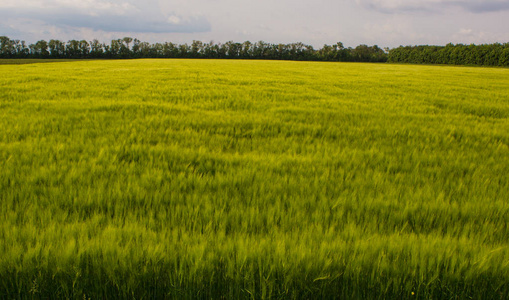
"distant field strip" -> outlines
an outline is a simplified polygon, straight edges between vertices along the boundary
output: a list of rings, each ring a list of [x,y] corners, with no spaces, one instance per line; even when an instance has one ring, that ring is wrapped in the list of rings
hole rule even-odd
[[[0,298],[200,298],[229,298],[454,299],[509,299],[509,69],[371,64],[224,60],[106,60],[0,66]]]
[[[45,63],[66,62],[76,62],[80,60],[72,59],[0,59],[0,65],[17,65],[24,64]]]

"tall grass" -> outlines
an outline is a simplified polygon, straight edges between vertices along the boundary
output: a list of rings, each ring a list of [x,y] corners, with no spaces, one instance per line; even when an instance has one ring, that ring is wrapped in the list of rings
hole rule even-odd
[[[501,299],[509,297],[509,69],[498,69],[305,62],[199,60],[140,60],[132,61],[92,61],[0,66],[0,298],[255,298],[323,298],[374,299],[407,298],[450,299],[454,298]]]

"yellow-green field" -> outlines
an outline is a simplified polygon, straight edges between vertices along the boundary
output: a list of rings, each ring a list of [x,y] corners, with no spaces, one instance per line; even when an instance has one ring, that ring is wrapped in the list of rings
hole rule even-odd
[[[509,297],[509,69],[370,64],[213,60],[134,60],[126,61],[86,61],[0,66],[0,298],[223,298],[458,299],[503,299]]]
[[[66,62],[75,62],[80,60],[74,59],[0,59],[0,65],[17,65],[26,64],[45,63]]]

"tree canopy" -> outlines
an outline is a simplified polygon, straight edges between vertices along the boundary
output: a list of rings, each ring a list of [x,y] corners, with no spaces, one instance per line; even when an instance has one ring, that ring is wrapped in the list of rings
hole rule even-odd
[[[331,45],[324,44],[321,49],[315,49],[311,46],[300,42],[285,44],[273,44],[262,41],[254,42],[246,41],[242,43],[231,41],[224,43],[204,42],[195,40],[190,44],[178,44],[170,42],[154,43],[143,42],[135,38],[127,37],[112,40],[109,44],[100,42],[96,39],[91,41],[81,40],[70,40],[66,42],[53,39],[49,41],[41,40],[33,44],[28,44],[24,41],[10,39],[6,36],[0,36],[0,58],[39,58],[94,59],[172,58],[232,59],[256,59],[310,61],[374,62],[412,63],[423,64],[445,64],[468,65],[497,66],[509,66],[509,43],[502,44],[498,43],[477,45],[449,44],[442,46],[402,46],[391,49],[382,49],[376,45],[372,46],[361,44],[354,48],[344,46],[341,42]]]
[[[425,64],[444,64],[467,65],[498,66],[509,66],[509,43],[502,44],[498,43],[492,44],[470,45],[459,44],[455,45],[451,43],[444,46],[402,46],[389,50],[388,62]]]
[[[387,61],[387,52],[377,46],[360,45],[355,48],[345,48],[341,42],[333,45],[324,45],[321,49],[315,50],[313,46],[304,44],[300,42],[287,44],[273,44],[260,41],[254,43],[247,41],[241,43],[230,41],[223,43],[193,41],[191,45],[187,44],[177,44],[170,42],[150,44],[131,37],[111,40],[110,44],[102,43],[95,39],[91,41],[81,40],[70,40],[66,42],[52,39],[48,42],[41,40],[33,44],[28,45],[23,41],[10,39],[5,36],[0,36],[0,58],[61,58],[74,59],[101,58],[116,59],[139,58],[205,58],[248,59],[293,60],[320,61],[382,62]]]

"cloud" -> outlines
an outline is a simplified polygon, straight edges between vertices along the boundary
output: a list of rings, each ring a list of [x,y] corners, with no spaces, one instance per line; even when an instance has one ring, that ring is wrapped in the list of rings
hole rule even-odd
[[[379,43],[381,36],[385,45],[392,47],[396,47],[400,45],[421,44],[427,44],[431,43],[441,34],[429,28],[425,31],[421,30],[422,25],[415,22],[414,18],[402,15],[400,16],[390,16],[392,17],[382,21],[369,21],[364,26],[361,36],[365,42],[375,44]]]
[[[152,43],[166,41],[181,43],[190,43],[194,40],[225,42],[230,40],[239,41],[264,41],[274,43],[304,42],[317,48],[340,41],[351,47],[361,44],[375,44],[392,47],[413,44],[446,44],[450,42],[507,42],[509,38],[509,0],[317,0],[313,1],[301,0],[128,0],[0,0],[0,35],[32,42],[42,39],[80,39],[105,41],[130,36]]]
[[[467,11],[475,13],[497,12],[502,11],[509,10],[509,1],[505,0],[356,0],[356,3],[367,9],[387,13],[394,13],[411,12],[413,11],[437,13],[452,8],[461,8]]]
[[[110,32],[160,33],[177,32],[184,32],[188,33],[195,32],[204,32],[210,30],[210,25],[205,18],[198,16],[193,16],[185,18],[174,15],[166,18],[162,16],[152,17],[147,17],[132,15],[118,15],[100,16],[76,14],[52,14],[45,16],[44,21],[58,25],[65,25],[75,27],[83,27]]]
[[[477,44],[488,43],[493,43],[503,41],[509,39],[509,34],[505,33],[499,34],[487,31],[482,30],[478,30],[470,28],[462,28],[458,31],[452,35],[451,40],[454,43],[458,43],[469,44],[473,43]]]
[[[506,11],[509,10],[509,1],[495,1],[491,0],[493,1],[468,1],[472,3],[468,3],[470,4],[464,6],[464,8],[470,11],[475,13],[492,12]]]
[[[13,20],[21,18],[41,21],[50,26],[65,26],[77,28],[87,28],[109,32],[157,33],[167,33],[178,32],[189,33],[210,31],[211,25],[203,15],[193,15],[183,16],[173,12],[164,12],[159,9],[159,5],[152,0],[140,2],[113,0],[84,0],[80,1],[62,0],[23,0],[18,3],[12,0],[0,2],[0,18]]]

